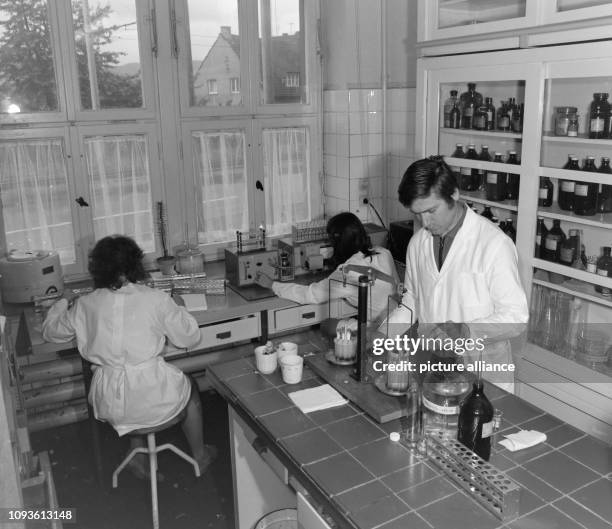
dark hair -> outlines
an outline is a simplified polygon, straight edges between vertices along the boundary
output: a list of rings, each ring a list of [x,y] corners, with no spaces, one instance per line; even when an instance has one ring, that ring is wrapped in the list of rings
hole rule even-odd
[[[398,189],[399,200],[402,205],[409,208],[415,199],[426,198],[433,192],[443,199],[451,206],[453,200],[452,195],[458,188],[457,179],[452,169],[446,164],[441,156],[431,156],[428,158],[416,161],[410,165],[404,174]]]
[[[332,259],[334,267],[341,265],[354,254],[359,251],[363,252],[365,256],[370,256],[374,254],[371,248],[370,239],[363,225],[357,216],[349,212],[343,212],[334,216],[328,221],[326,229],[330,239],[334,252]]]
[[[113,290],[120,289],[126,279],[133,283],[146,279],[146,273],[142,264],[143,252],[132,238],[120,235],[113,235],[102,238],[98,241],[89,255],[88,269],[93,279],[95,288],[108,288]]]

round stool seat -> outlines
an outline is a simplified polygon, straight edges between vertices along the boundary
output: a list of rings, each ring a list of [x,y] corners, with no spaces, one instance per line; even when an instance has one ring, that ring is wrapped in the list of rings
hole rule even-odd
[[[166,429],[180,422],[182,422],[186,415],[186,407],[181,412],[171,419],[164,423],[157,426],[142,428],[130,431],[127,435],[147,435],[151,433],[156,433]]]

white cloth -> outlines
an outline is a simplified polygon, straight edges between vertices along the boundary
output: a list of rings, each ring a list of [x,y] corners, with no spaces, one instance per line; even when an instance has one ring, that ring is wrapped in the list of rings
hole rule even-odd
[[[500,441],[501,446],[502,445],[512,452],[531,447],[546,441],[547,437],[545,433],[540,432],[533,430],[522,430],[513,434],[505,435],[506,439]]]
[[[187,404],[190,394],[190,380],[176,367],[165,362],[161,355],[166,336],[176,347],[185,348],[195,345],[201,336],[196,320],[182,307],[178,306],[167,293],[131,283],[118,290],[98,289],[78,299],[70,310],[66,300],[61,300],[51,307],[43,324],[43,338],[51,342],[67,342],[76,337],[79,353],[96,366],[89,396],[97,419],[108,421],[121,436],[135,429],[160,425],[176,416]]]
[[[351,264],[370,267],[393,277],[397,284],[399,280],[392,255],[388,250],[381,247],[373,247],[375,254],[371,256],[366,256],[360,251],[351,256],[344,264],[339,266],[329,277],[309,285],[301,285],[293,283],[273,282],[272,289],[277,296],[303,304],[311,303],[316,304],[325,302],[331,299],[344,299],[357,309],[358,297],[358,282],[359,274],[355,272],[348,272],[347,277],[347,284],[343,286],[342,281],[343,277],[341,267],[347,264]],[[370,291],[369,301],[370,309],[368,316],[372,321],[376,321],[386,316],[388,297],[395,292],[395,286],[379,279],[375,281]]]
[[[449,321],[468,324],[472,338],[487,337],[483,360],[491,362],[512,362],[510,340],[524,331],[529,315],[527,300],[518,272],[518,259],[515,246],[509,237],[491,222],[468,208],[464,221],[455,238],[441,269],[438,270],[433,251],[433,236],[428,230],[421,228],[411,239],[407,249],[405,280],[404,285],[406,291],[402,299],[402,304],[389,317],[390,328],[400,329],[400,324],[411,323],[411,313],[406,307],[415,310],[414,319],[422,323],[440,323]]]

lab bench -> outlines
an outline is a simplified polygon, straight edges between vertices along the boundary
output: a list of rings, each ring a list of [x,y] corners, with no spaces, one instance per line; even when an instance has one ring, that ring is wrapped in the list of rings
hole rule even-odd
[[[249,529],[265,514],[276,509],[290,507],[297,508],[299,521],[304,529],[348,528],[353,529],[393,529],[402,527],[443,529],[459,527],[516,529],[526,527],[546,527],[562,529],[609,527],[612,522],[612,448],[521,399],[489,384],[484,388],[493,405],[504,412],[501,435],[523,429],[535,429],[547,433],[547,442],[516,452],[496,446],[490,462],[521,486],[518,518],[502,522],[457,486],[428,459],[419,459],[401,444],[390,440],[388,433],[401,430],[399,419],[378,425],[352,403],[304,415],[288,397],[288,393],[325,383],[307,366],[300,384],[284,384],[278,371],[270,375],[258,374],[251,356],[212,365],[207,372],[213,386],[228,402],[236,529]],[[299,343],[300,355],[318,351],[320,344],[314,333],[306,331],[295,335],[292,340]]]

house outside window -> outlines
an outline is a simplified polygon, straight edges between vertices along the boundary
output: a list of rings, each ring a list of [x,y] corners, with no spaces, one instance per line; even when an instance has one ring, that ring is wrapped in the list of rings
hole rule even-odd
[[[207,79],[208,94],[211,95],[217,95],[218,93],[217,79],[209,79],[208,81]]]
[[[240,92],[240,79],[236,77],[230,79],[230,91],[235,94]]]

